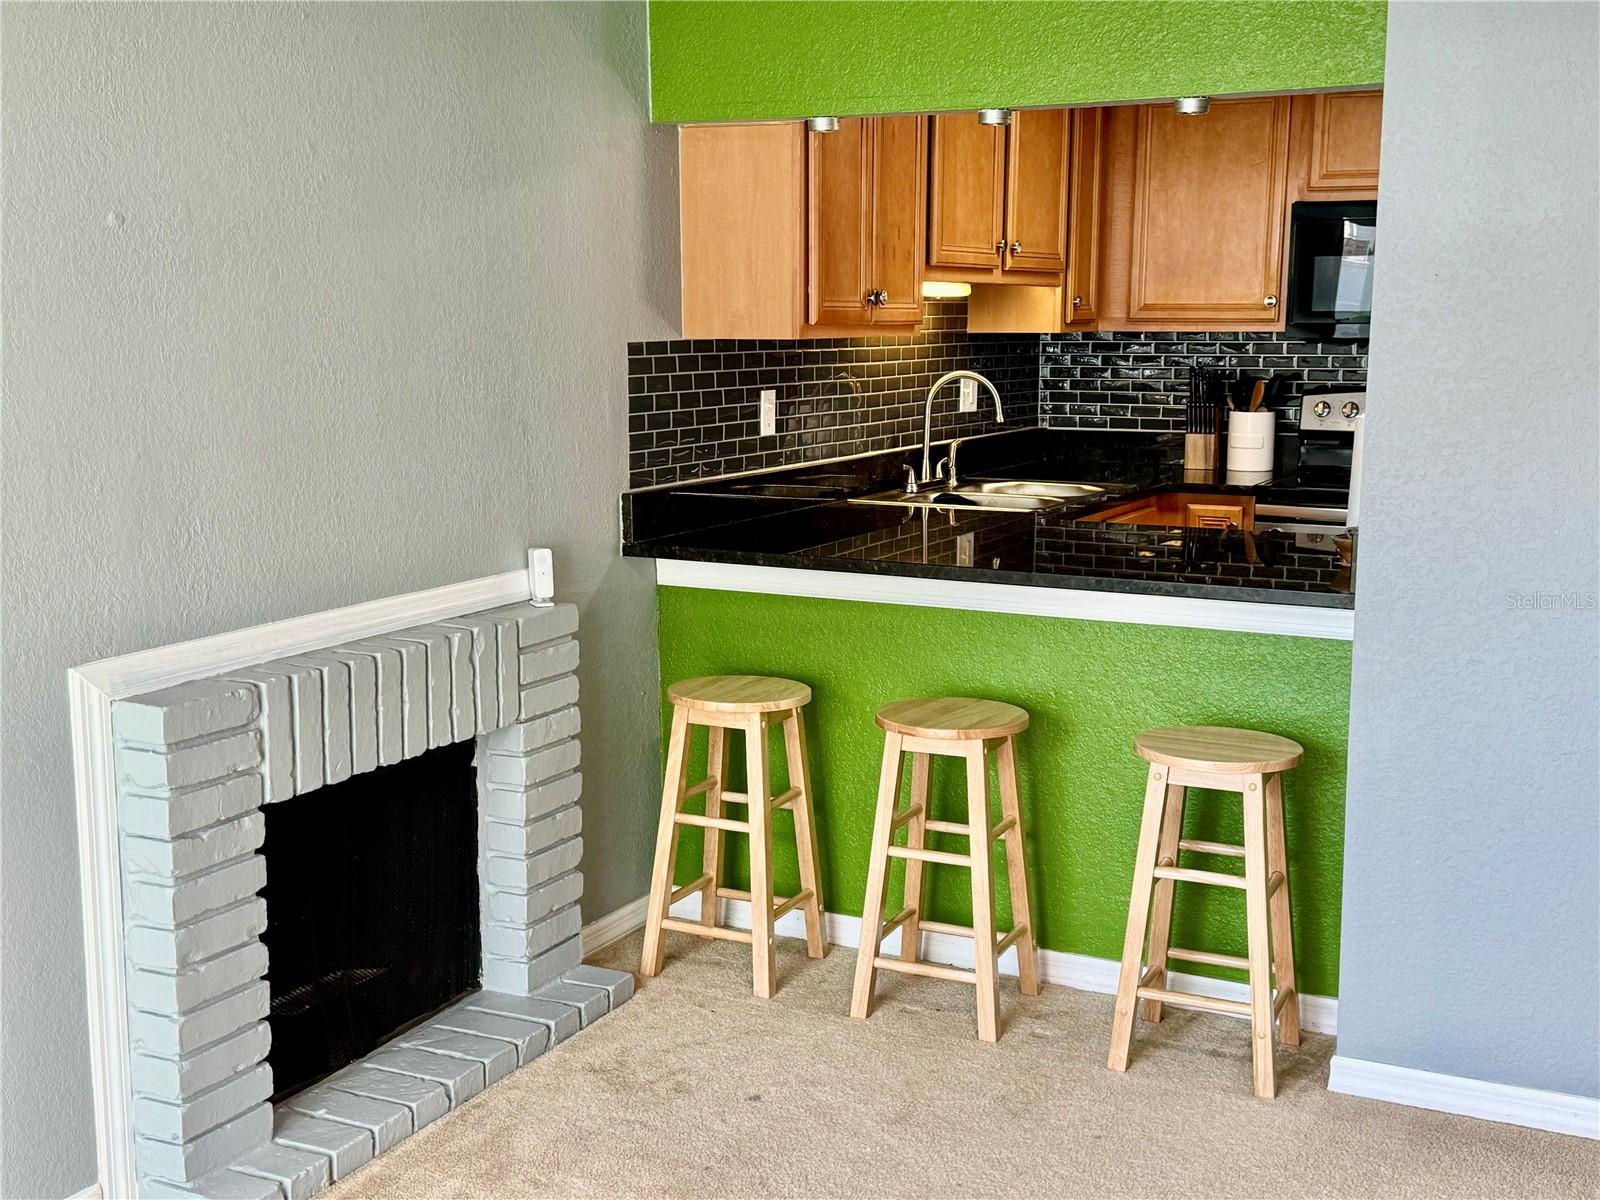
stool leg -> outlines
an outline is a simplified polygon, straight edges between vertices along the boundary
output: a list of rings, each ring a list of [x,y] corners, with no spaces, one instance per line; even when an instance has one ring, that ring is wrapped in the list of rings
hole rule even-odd
[[[1269,928],[1266,811],[1262,776],[1246,776],[1243,804],[1247,928],[1254,1092],[1258,1097],[1271,1098],[1275,1095],[1272,996],[1269,948]]]
[[[775,980],[773,961],[773,891],[771,875],[772,848],[770,794],[767,758],[766,722],[760,713],[750,718],[745,728],[748,811],[750,824],[750,858],[753,990],[756,998],[769,999],[774,992]]]
[[[913,915],[901,927],[900,959],[913,962],[920,960],[920,920],[923,910],[924,864],[921,860],[906,859],[903,892],[903,904],[913,910]],[[910,804],[922,810],[907,823],[907,847],[925,848],[927,811],[930,800],[929,777],[931,758],[929,754],[918,752],[912,755]]]
[[[1111,1043],[1107,1064],[1109,1069],[1123,1072],[1126,1068],[1136,1007],[1154,870],[1156,863],[1159,830],[1164,812],[1167,789],[1168,767],[1153,764],[1150,769],[1136,857],[1114,1015]]]
[[[709,876],[710,881],[702,893],[701,924],[709,929],[720,925],[720,900],[718,893],[721,875],[721,860],[724,835],[722,830],[708,827],[704,830],[703,873]],[[709,818],[719,818],[722,814],[721,796],[726,784],[728,769],[727,740],[725,730],[718,725],[708,729],[707,774],[716,781],[706,794],[705,815]]]
[[[858,957],[851,1002],[851,1017],[865,1018],[871,1013],[876,971],[874,963],[881,941],[890,834],[901,784],[903,735],[887,730],[886,735],[869,861],[866,894],[864,900]]]
[[[664,943],[662,922],[666,917],[672,891],[672,881],[677,849],[677,816],[682,806],[685,787],[686,752],[689,728],[687,710],[675,704],[670,733],[644,943],[640,971],[646,977],[657,976],[664,965]]]
[[[817,960],[826,954],[826,945],[823,932],[821,891],[818,868],[818,847],[806,737],[802,709],[795,708],[784,722],[786,757],[789,785],[800,789],[801,794],[793,804],[800,888],[810,892],[810,899],[801,906],[805,921],[808,956]]]
[[[1016,775],[1014,737],[1006,737],[996,751],[1002,819],[1013,822],[1003,837],[1014,927],[1025,927],[1026,931],[1015,943],[1018,962],[1019,988],[1023,995],[1037,995],[1039,991],[1036,940],[1029,899],[1020,811],[1020,800]]]
[[[986,753],[982,742],[976,741],[969,744],[966,751],[974,951],[978,1037],[983,1041],[994,1042],[998,1039],[998,998],[995,944],[994,898],[992,872],[991,822],[988,803]]]
[[[1154,883],[1149,939],[1148,963],[1150,967],[1160,969],[1153,979],[1154,985],[1165,987],[1167,978],[1167,962],[1175,884],[1173,880],[1161,879]],[[1178,862],[1186,788],[1169,784],[1165,796],[1165,809],[1158,840],[1157,859],[1159,865],[1176,866]],[[1144,1000],[1142,1004],[1142,1017],[1155,1024],[1161,1020],[1163,1006],[1159,1000]]]
[[[1268,872],[1281,873],[1282,882],[1270,901],[1271,937],[1277,986],[1280,992],[1287,988],[1290,994],[1279,1015],[1279,1036],[1285,1045],[1296,1046],[1300,1045],[1300,1024],[1299,1001],[1295,973],[1291,923],[1290,895],[1286,851],[1281,781],[1281,773],[1276,773],[1265,780]]]

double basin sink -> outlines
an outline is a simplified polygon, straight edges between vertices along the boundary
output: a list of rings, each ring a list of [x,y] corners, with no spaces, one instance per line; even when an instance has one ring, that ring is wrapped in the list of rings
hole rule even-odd
[[[1015,511],[1025,511],[1051,508],[1068,500],[1091,499],[1104,494],[1105,488],[1093,484],[1022,480],[975,481],[948,488],[931,487],[923,491],[912,493],[895,490],[854,498],[852,502],[866,504],[939,507],[974,507]]]

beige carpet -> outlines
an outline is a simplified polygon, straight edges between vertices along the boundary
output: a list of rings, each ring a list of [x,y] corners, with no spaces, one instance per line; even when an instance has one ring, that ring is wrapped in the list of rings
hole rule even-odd
[[[1007,980],[1002,993],[1003,1037],[994,1047],[975,1040],[970,990],[958,984],[889,975],[873,1018],[857,1023],[846,1016],[854,955],[836,946],[820,964],[805,960],[801,942],[779,941],[779,994],[765,1003],[749,995],[748,947],[670,936],[667,970],[615,1013],[405,1142],[325,1194],[329,1199],[606,1196],[719,1197],[937,1196],[1593,1197],[1600,1193],[1600,1146],[1594,1142],[1330,1094],[1324,1089],[1333,1040],[1308,1034],[1301,1049],[1279,1051],[1279,1098],[1268,1103],[1251,1097],[1248,1042],[1243,1025],[1225,1017],[1174,1012],[1158,1026],[1138,1025],[1129,1072],[1121,1076],[1104,1069],[1111,998],[1054,987],[1026,1001]],[[606,966],[636,968],[639,940],[636,935],[594,957]]]

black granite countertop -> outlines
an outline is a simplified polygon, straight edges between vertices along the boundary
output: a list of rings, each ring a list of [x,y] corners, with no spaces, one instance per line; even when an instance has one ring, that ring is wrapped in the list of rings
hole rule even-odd
[[[959,455],[961,479],[1004,478],[1089,483],[1105,488],[1103,494],[1032,512],[857,503],[858,498],[900,486],[907,465],[920,466],[921,451],[901,450],[725,478],[631,491],[622,496],[623,553],[630,556],[815,569],[1197,598],[1353,608],[1353,570],[1335,550],[1334,531],[1274,528],[1279,523],[1258,516],[1254,532],[1091,522],[1080,518],[1106,504],[1169,491],[1253,495],[1272,485],[1272,479],[1227,480],[1182,469],[1182,435],[1029,429],[964,440]]]

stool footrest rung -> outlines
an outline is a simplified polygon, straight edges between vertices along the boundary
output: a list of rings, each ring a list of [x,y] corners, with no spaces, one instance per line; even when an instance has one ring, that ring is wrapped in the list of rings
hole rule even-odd
[[[1285,882],[1285,877],[1283,873],[1279,872],[1274,872],[1269,875],[1266,889],[1266,893],[1268,897],[1272,896]]]
[[[970,832],[970,827],[964,823],[934,820],[929,819],[925,826],[928,831],[958,836],[968,836]]]
[[[810,901],[813,894],[809,889],[805,889],[775,905],[773,912],[773,919],[776,920],[796,908]]]
[[[717,786],[719,781],[717,776],[711,775],[684,790],[682,799],[688,799],[698,796],[711,790]]]
[[[685,933],[707,938],[752,944],[753,936],[751,931],[726,928],[719,926],[710,926],[669,917],[662,920],[661,927],[669,931]]]
[[[1174,947],[1169,947],[1166,952],[1167,959],[1176,959],[1188,962],[1248,970],[1249,965],[1247,957],[1200,950],[1193,950]]]
[[[1295,996],[1295,989],[1288,987],[1279,987],[1272,1006],[1273,1016],[1278,1016],[1283,1008],[1290,999]]]
[[[949,981],[976,983],[976,974],[972,970],[919,961],[914,961],[876,956],[873,961],[876,968]]]
[[[999,938],[996,943],[994,952],[997,956],[1002,954],[1028,932],[1027,924],[1019,924]]]
[[[1246,887],[1245,877],[1219,872],[1172,866],[1160,865],[1153,869],[1155,879],[1166,879],[1180,882],[1229,887],[1242,890]]]
[[[726,818],[708,817],[690,813],[678,813],[674,819],[677,823],[731,832],[750,833],[750,823]]]
[[[912,859],[924,862],[955,866],[970,867],[971,860],[969,855],[923,848],[897,846],[892,845],[887,848],[887,855],[892,858]]]
[[[1200,853],[1239,858],[1243,858],[1245,852],[1243,847],[1235,844],[1215,842],[1195,839],[1183,839],[1178,842],[1179,849]]]
[[[924,806],[920,804],[913,804],[896,815],[891,825],[891,836],[897,831],[910,823],[924,813]]]
[[[1181,1008],[1187,1008],[1230,1015],[1249,1017],[1251,1009],[1247,1001],[1225,999],[1151,986],[1141,985],[1137,990],[1137,997],[1142,1000],[1151,1000]]]
[[[885,922],[881,927],[878,934],[879,944],[895,930],[916,916],[916,909],[911,907],[905,907]]]
[[[670,895],[668,905],[669,907],[689,895],[707,888],[713,883],[713,875],[706,873],[701,875],[694,880],[672,891]]]
[[[973,938],[973,931],[968,927],[941,922],[924,920],[918,923],[921,930],[928,933]]]
[[[793,786],[771,799],[769,807],[774,811],[784,808],[793,803],[802,796],[802,788]]]

